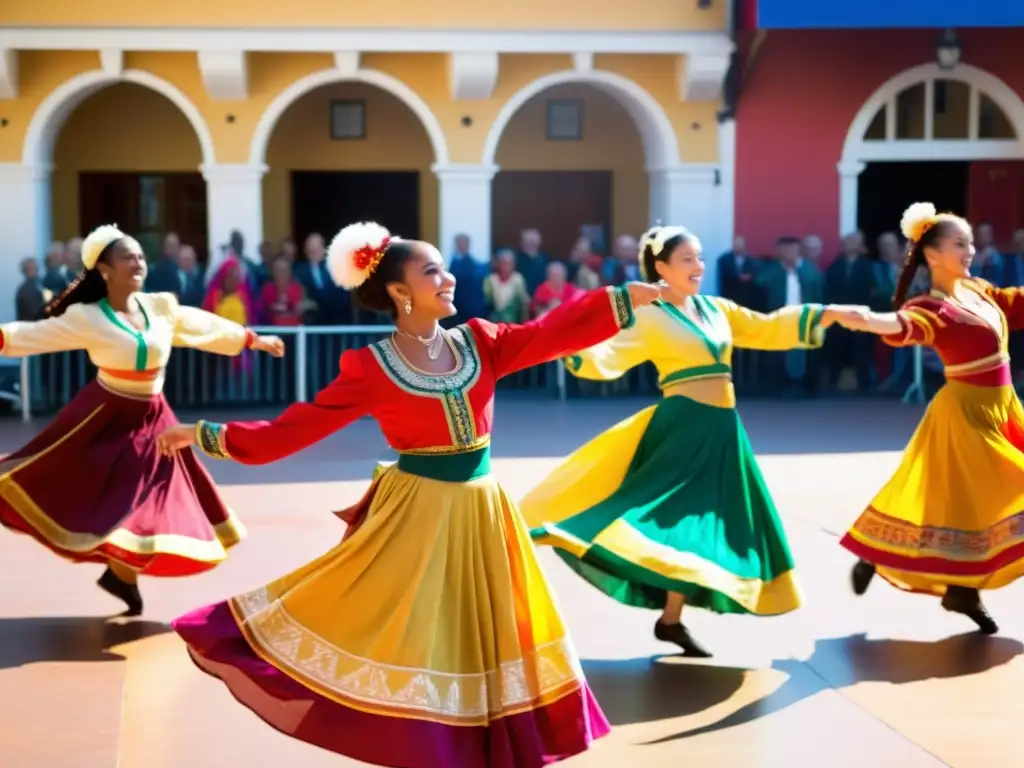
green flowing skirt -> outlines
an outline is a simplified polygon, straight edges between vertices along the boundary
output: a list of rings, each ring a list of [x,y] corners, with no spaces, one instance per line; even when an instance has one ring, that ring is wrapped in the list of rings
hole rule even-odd
[[[578,450],[520,505],[537,543],[553,545],[560,557],[584,579],[614,599],[632,606],[661,609],[669,592],[682,592],[688,605],[722,613],[782,614],[800,606],[800,592],[793,573],[793,561],[782,525],[737,411],[705,405],[681,396],[672,396],[600,435]],[[574,501],[582,496],[587,506],[576,510]]]

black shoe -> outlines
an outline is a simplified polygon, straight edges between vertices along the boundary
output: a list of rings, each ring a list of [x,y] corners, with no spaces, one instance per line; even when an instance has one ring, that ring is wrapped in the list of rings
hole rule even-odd
[[[140,616],[143,610],[143,601],[137,585],[126,582],[119,578],[111,569],[107,568],[96,584],[107,593],[123,601],[128,608],[121,616]]]
[[[945,610],[962,614],[974,621],[982,633],[991,635],[998,632],[998,626],[983,604],[977,590],[956,586],[950,586],[942,600],[942,606]]]
[[[693,639],[686,627],[680,623],[671,625],[664,624],[660,619],[655,623],[654,635],[658,640],[675,644],[683,651],[683,656],[697,658],[709,658],[713,655],[701,646],[697,641]]]
[[[867,590],[876,572],[876,567],[874,564],[862,559],[857,562],[853,567],[851,571],[851,584],[854,594],[859,596],[864,594]]]

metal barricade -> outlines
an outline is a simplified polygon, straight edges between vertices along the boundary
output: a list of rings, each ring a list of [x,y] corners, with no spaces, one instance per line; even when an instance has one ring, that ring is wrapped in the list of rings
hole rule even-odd
[[[276,360],[264,354],[248,352],[237,358],[214,355],[191,349],[175,349],[169,362],[164,393],[176,409],[200,409],[208,407],[274,408],[310,400],[338,375],[339,358],[345,350],[366,346],[390,334],[394,326],[382,325],[346,326],[256,327],[254,332],[280,335],[286,342],[286,356]],[[22,359],[17,383],[12,369],[8,385],[0,385],[0,398],[17,402],[25,422],[35,413],[51,413],[59,409],[96,375],[86,353],[78,351]],[[614,382],[592,382],[569,376],[560,360],[547,365],[530,367],[500,381],[499,389],[540,392],[563,399],[585,397],[654,396],[659,393],[657,372],[652,364],[641,365]],[[736,349],[733,358],[733,374],[737,392],[744,396],[760,394],[765,383],[761,374],[769,355],[785,354]],[[914,380],[903,401],[924,401],[924,369],[921,348],[914,348]]]

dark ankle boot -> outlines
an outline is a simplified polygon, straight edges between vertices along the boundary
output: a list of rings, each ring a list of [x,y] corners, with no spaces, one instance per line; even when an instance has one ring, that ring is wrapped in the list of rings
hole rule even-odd
[[[143,601],[137,585],[126,582],[119,578],[111,569],[107,568],[96,584],[103,590],[114,597],[123,601],[128,609],[121,615],[126,616],[139,616],[143,610]]]
[[[654,635],[658,640],[675,644],[683,651],[683,656],[697,658],[708,658],[713,655],[701,646],[690,634],[686,627],[680,623],[669,625],[664,623],[659,619],[656,623],[654,629]]]
[[[945,610],[962,614],[973,620],[977,625],[980,631],[986,634],[994,634],[998,632],[998,626],[983,604],[980,597],[978,590],[959,586],[949,586],[941,604]]]
[[[864,594],[867,590],[876,572],[876,566],[868,561],[861,559],[853,566],[851,573],[851,586],[854,593],[859,596]]]

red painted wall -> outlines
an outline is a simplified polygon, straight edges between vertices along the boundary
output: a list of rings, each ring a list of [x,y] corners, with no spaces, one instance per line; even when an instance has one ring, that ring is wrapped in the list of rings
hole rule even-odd
[[[749,54],[753,33],[744,33],[743,44],[748,61],[736,121],[736,233],[744,235],[753,253],[770,253],[776,236],[818,234],[824,241],[826,259],[840,250],[838,166],[849,125],[865,101],[889,78],[908,68],[933,61],[936,30],[888,30],[884,31],[769,31],[755,56]],[[996,75],[1024,97],[1024,51],[1018,29],[959,30],[963,50],[961,61]]]

